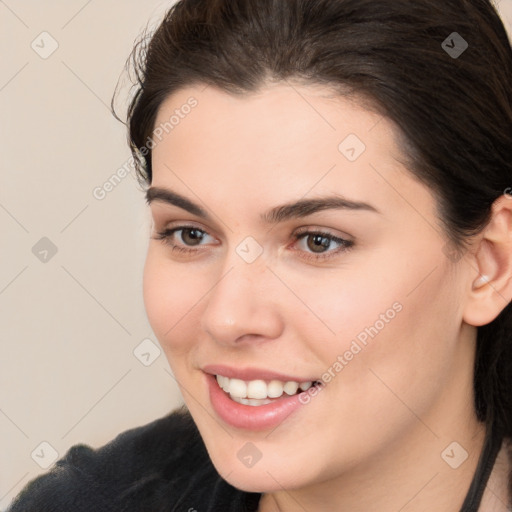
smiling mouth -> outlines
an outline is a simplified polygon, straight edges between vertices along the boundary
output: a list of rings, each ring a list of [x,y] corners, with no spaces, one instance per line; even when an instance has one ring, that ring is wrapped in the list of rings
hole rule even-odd
[[[265,381],[260,379],[256,380],[247,381],[235,378],[231,378],[221,375],[215,375],[215,378],[220,388],[234,401],[241,404],[252,406],[259,406],[268,404],[276,401],[283,397],[295,395],[307,390],[312,387],[320,385],[320,381],[308,381],[304,382],[290,381],[285,382],[278,380]]]

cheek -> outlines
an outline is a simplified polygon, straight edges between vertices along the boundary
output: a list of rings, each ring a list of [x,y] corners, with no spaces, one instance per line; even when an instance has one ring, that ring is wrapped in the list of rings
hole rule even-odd
[[[342,275],[327,274],[318,277],[313,287],[308,279],[296,279],[294,290],[307,306],[296,310],[293,314],[297,330],[322,362],[327,379],[333,380],[336,375],[344,375],[336,381],[342,382],[345,390],[352,389],[359,397],[364,389],[366,397],[375,396],[375,388],[384,387],[375,374],[385,378],[395,391],[412,397],[415,387],[410,385],[413,379],[422,394],[430,381],[437,382],[447,378],[454,356],[458,330],[460,326],[460,316],[453,286],[447,285],[447,272],[433,254],[421,263],[411,257],[394,258],[386,267],[381,259],[373,265],[368,265],[364,274],[353,270]]]
[[[456,300],[446,286],[446,277],[440,270],[430,275],[418,288],[413,291],[414,286],[406,286],[396,292],[402,310],[369,340],[363,360],[366,371],[366,390],[374,389],[375,396],[381,395],[382,403],[396,404],[400,408],[399,402],[396,397],[400,397],[400,401],[408,405],[419,415],[425,414],[442,394],[444,387],[448,387],[452,377],[453,368],[457,361],[457,345],[460,323],[457,313]],[[387,414],[384,408],[381,414]],[[414,283],[415,278],[409,281]]]
[[[362,346],[377,335],[381,336],[402,312],[400,287],[392,280],[387,280],[381,276],[379,280],[374,279],[370,273],[358,271],[352,267],[345,272],[336,271],[320,273],[313,277],[295,275],[288,278],[293,284],[293,291],[303,304],[303,307],[295,297],[290,297],[286,300],[295,307],[289,308],[290,314],[294,319],[294,324],[300,324],[299,331],[306,340],[313,345],[315,352],[321,351],[325,365],[351,348],[354,339]]]
[[[167,260],[158,253],[158,249],[149,249],[145,264],[143,280],[143,292],[145,308],[149,322],[157,338],[167,354],[174,352],[178,353],[189,349],[190,340],[194,338],[192,330],[196,328],[198,322],[191,321],[194,317],[196,308],[207,293],[208,287],[196,272],[184,271],[180,265]]]

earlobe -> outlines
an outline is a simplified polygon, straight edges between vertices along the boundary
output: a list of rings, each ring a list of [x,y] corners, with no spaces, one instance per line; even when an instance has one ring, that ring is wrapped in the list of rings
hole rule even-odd
[[[474,269],[470,274],[472,280],[471,287],[464,312],[464,319],[469,325],[480,326],[488,324],[496,318],[512,299],[512,200],[506,196],[502,196],[493,203],[491,219],[479,238],[479,244],[471,262]]]

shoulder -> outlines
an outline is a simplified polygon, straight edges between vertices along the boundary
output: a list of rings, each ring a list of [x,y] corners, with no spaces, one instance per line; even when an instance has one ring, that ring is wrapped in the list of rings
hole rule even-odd
[[[171,510],[172,501],[183,500],[185,487],[189,488],[197,500],[202,489],[214,488],[225,484],[214,469],[195,425],[187,410],[181,408],[164,417],[143,426],[126,431],[101,448],[93,449],[83,444],[73,446],[55,465],[49,472],[30,482],[15,500],[8,512],[53,512],[110,511],[165,510]]]

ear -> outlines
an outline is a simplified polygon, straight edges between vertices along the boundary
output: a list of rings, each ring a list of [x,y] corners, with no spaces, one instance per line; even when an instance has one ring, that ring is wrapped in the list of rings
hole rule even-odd
[[[493,202],[491,219],[478,238],[479,241],[471,261],[472,268],[470,275],[471,280],[469,294],[467,298],[463,317],[465,322],[474,326],[481,326],[492,322],[508,304],[512,299],[512,196],[505,194]]]

